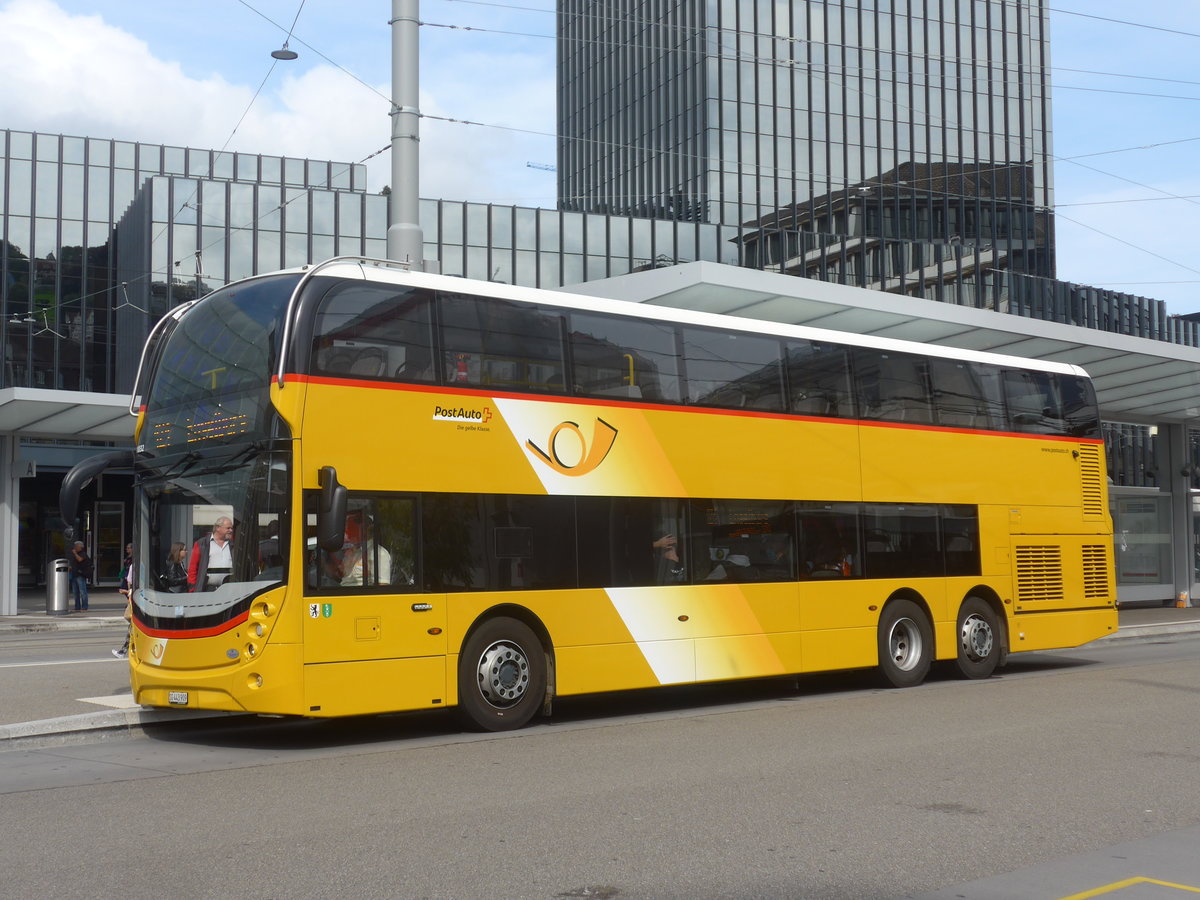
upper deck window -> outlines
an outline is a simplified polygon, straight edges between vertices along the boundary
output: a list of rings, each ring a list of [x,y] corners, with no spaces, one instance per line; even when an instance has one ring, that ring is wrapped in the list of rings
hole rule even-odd
[[[432,303],[429,293],[418,289],[357,282],[337,283],[322,300],[315,326],[312,371],[318,374],[357,378],[384,378],[428,383],[435,380]]]
[[[854,413],[854,400],[850,385],[849,364],[846,349],[841,346],[804,340],[788,340],[786,344],[785,364],[789,394],[789,411],[802,415],[830,417],[852,417]]]
[[[673,403],[681,400],[676,334],[671,324],[586,313],[572,313],[570,339],[573,367],[574,391],[586,396],[605,396]]]
[[[442,346],[442,370],[445,383],[467,386],[483,386],[503,389],[556,392],[564,392],[564,313],[560,310],[490,298],[445,294],[440,299]]]
[[[998,368],[966,361],[934,358],[930,360],[929,367],[936,423],[948,427],[978,429],[1001,428],[1004,419]]]
[[[1004,372],[1003,381],[1010,422],[1013,430],[1041,434],[1060,434],[1079,437],[1093,437],[1099,434],[1099,423],[1094,392],[1090,382],[1075,376],[1041,372],[1008,370]]]
[[[886,351],[859,349],[854,352],[854,366],[860,414],[861,418],[928,424],[932,423],[932,413],[927,360],[916,355]]]
[[[713,329],[683,328],[684,363],[688,384],[689,402],[702,405],[774,411],[781,411],[784,407],[781,355],[781,346],[778,340],[749,334],[724,332]]]

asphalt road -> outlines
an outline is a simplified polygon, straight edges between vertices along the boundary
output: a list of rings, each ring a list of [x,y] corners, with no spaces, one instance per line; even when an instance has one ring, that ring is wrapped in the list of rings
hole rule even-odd
[[[80,631],[65,631],[42,634],[0,633],[0,724],[39,720],[51,717],[81,714],[106,708],[85,698],[130,694],[128,663],[111,656],[111,650],[122,645],[126,627],[122,624]]]
[[[238,720],[217,728],[0,752],[0,897],[193,897],[636,898],[777,898],[1022,897],[1064,897],[1127,875],[1200,886],[1196,836],[1200,836],[1200,747],[1200,638],[1190,637],[1015,657],[1003,676],[979,683],[936,677],[917,690],[878,691],[861,675],[773,682],[592,698],[558,705],[554,720],[511,735],[464,735],[441,713],[338,721]]]

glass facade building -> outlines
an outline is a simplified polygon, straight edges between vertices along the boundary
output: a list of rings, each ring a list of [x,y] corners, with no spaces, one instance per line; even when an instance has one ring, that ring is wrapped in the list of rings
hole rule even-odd
[[[6,130],[0,132],[0,343],[5,350],[0,385],[105,392],[127,392],[146,327],[171,307],[213,287],[246,275],[325,258],[339,252],[384,254],[385,237],[368,240],[367,236],[386,234],[386,197],[365,194],[366,169],[360,165]]]
[[[16,398],[13,390],[72,392],[71,399],[130,391],[147,331],[169,309],[234,279],[343,254],[385,256],[387,197],[365,193],[366,171],[362,165],[206,150],[125,141],[2,130],[0,142],[0,398],[7,392],[14,406],[42,401]],[[63,472],[104,445],[68,433],[48,438],[51,412],[34,410],[14,418],[27,424],[11,435],[0,425],[0,479],[9,479],[9,460],[21,459],[36,467],[36,475],[19,479],[19,491],[1,484],[0,540],[15,530],[19,537],[11,557],[5,554],[0,569],[24,587],[41,583],[48,562],[65,555],[57,495]],[[117,473],[99,479],[84,492],[85,541],[96,562],[96,584],[115,586],[128,531],[131,476]]]
[[[1047,5],[1041,0],[712,0],[696,4],[670,0],[563,0],[558,5],[558,183],[561,208],[714,223],[738,229],[743,265],[956,302],[962,281],[973,296],[970,305],[999,308],[1008,298],[995,269],[1052,279],[1054,273]]]

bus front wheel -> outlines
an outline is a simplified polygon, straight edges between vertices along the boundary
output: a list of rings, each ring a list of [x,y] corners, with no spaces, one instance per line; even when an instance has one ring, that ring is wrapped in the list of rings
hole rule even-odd
[[[512,730],[526,725],[543,703],[546,683],[545,653],[540,641],[531,629],[521,621],[507,617],[497,617],[484,622],[467,640],[459,659],[459,712],[469,727],[490,731]]]
[[[958,646],[956,664],[959,671],[965,678],[978,679],[990,677],[997,667],[1003,653],[1003,637],[998,618],[993,608],[979,597],[971,596],[965,600],[960,609],[957,621]]]
[[[878,635],[879,669],[886,683],[896,687],[909,687],[918,685],[923,682],[931,666],[933,651],[932,629],[923,611],[916,603],[906,599],[897,599],[886,606],[880,619]]]

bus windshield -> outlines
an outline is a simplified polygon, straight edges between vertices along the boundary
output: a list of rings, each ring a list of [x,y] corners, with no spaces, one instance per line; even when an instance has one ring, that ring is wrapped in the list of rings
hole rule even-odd
[[[150,628],[183,630],[218,628],[247,610],[250,597],[282,582],[285,576],[288,496],[288,452],[248,446],[234,453],[202,459],[186,455],[169,460],[157,476],[146,477],[141,484],[140,534],[135,555],[139,562],[135,598],[139,619]]]
[[[182,314],[153,363],[139,448],[154,455],[182,448],[194,449],[267,436],[270,417],[269,391],[273,364],[277,361],[285,307],[301,275],[295,273],[256,279],[218,291]]]

